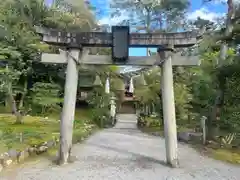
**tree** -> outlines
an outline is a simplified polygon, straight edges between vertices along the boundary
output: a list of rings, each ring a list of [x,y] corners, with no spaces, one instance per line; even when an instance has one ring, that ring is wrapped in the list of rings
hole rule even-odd
[[[8,69],[15,78],[8,77],[8,90],[5,92],[12,105],[12,111],[17,117],[17,123],[22,123],[22,113],[20,109],[22,109],[24,99],[27,93],[27,84],[28,78],[32,71],[32,63],[38,54],[38,51],[46,49],[46,46],[40,43],[40,39],[37,34],[34,33],[32,26],[32,21],[26,16],[30,17],[38,22],[37,18],[39,14],[38,13],[39,11],[36,12],[36,16],[33,16],[28,8],[31,1],[24,1],[26,2],[18,1],[9,1],[0,3],[0,17],[2,24],[5,28],[7,33],[1,42],[1,54],[8,65]],[[16,98],[18,98],[19,102],[17,106]],[[46,13],[45,9],[43,9],[43,13]],[[38,7],[40,7],[41,3],[40,1]],[[11,9],[11,11],[8,10]]]
[[[232,108],[233,97],[229,95],[234,95],[238,93],[235,89],[230,90],[229,86],[231,86],[237,79],[235,75],[239,73],[236,53],[237,51],[236,40],[238,35],[237,26],[238,22],[237,13],[239,6],[232,6],[230,1],[228,1],[229,7],[227,18],[228,19],[225,24],[218,24],[205,21],[198,19],[193,24],[199,29],[204,29],[201,42],[199,44],[199,51],[202,61],[201,69],[195,71],[195,75],[192,80],[193,84],[193,88],[192,91],[194,95],[193,97],[192,103],[194,107],[194,112],[199,111],[202,115],[209,116],[208,127],[208,135],[210,139],[216,139],[216,137],[224,131],[231,132],[238,132],[236,118],[234,119],[235,114],[239,111],[237,108]],[[235,9],[234,14],[231,9]],[[236,128],[233,130],[234,125]]]
[[[226,27],[224,31],[224,37],[222,38],[219,56],[217,63],[217,68],[221,68],[224,64],[227,59],[228,44],[227,39],[232,34],[233,30],[233,26],[232,19],[234,16],[234,5],[233,0],[229,0],[227,1],[228,9],[226,20]],[[209,127],[215,127],[214,129],[212,128],[208,131],[211,132],[211,138],[214,138],[214,134],[215,136],[216,132],[213,132],[217,130],[216,128],[217,126],[216,120],[218,120],[220,119],[220,115],[221,107],[223,106],[224,102],[224,95],[226,82],[224,77],[224,80],[220,80],[219,78],[219,87],[215,101],[212,111],[211,120],[211,124],[214,125]]]
[[[59,27],[60,22],[61,24],[62,18],[66,20],[70,24],[66,24],[68,25],[63,28],[65,29],[66,27],[69,31],[70,29],[74,30],[78,30],[85,31],[93,28],[97,25],[96,24],[94,16],[95,15],[91,12],[94,10],[94,6],[93,8],[88,1],[80,0],[54,0],[52,6],[52,8],[56,8],[62,10],[59,12],[62,12],[60,17],[54,21],[58,24],[58,29]]]
[[[37,82],[35,83],[34,84],[32,89],[31,87],[31,95],[30,97],[32,98],[30,103],[37,106],[40,106],[41,111],[41,115],[47,114],[46,113],[46,112],[59,110],[60,109],[59,104],[63,102],[63,98],[59,98],[61,90],[62,90],[60,86],[58,84],[54,83],[47,83]]]
[[[122,13],[122,9],[125,13],[125,10],[129,16],[121,23],[131,25],[135,30],[140,31],[151,32],[157,30],[164,31],[162,30],[170,31],[174,30],[180,26],[179,22],[184,18],[185,11],[189,6],[190,4],[188,0],[174,1],[176,0],[166,1],[158,1],[154,0],[146,1],[140,1],[142,0],[136,1],[132,0],[128,1],[122,1],[119,0],[115,1],[111,1],[111,8],[114,10],[112,16],[118,16]],[[177,22],[178,26],[176,27]]]

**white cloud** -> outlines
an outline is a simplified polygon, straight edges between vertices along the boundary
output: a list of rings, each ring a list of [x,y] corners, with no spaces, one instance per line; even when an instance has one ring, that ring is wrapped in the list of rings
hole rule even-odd
[[[212,0],[214,1],[206,2],[214,5],[223,5],[227,6],[227,1],[229,0]],[[240,5],[240,0],[233,0],[233,3],[236,5]]]
[[[112,17],[114,18],[107,16],[103,18],[98,21],[99,25],[111,25],[109,26],[114,25],[116,25],[129,17],[125,16],[127,15],[122,14],[121,15],[117,17]]]
[[[115,1],[113,0],[104,0],[106,4],[105,11],[106,12],[108,12],[106,13],[110,15],[105,16],[101,19],[98,22],[99,25],[110,25],[108,26],[116,25],[123,21],[124,20],[129,19],[128,15],[129,13],[125,10],[121,10],[120,12],[121,14],[117,16],[111,17],[111,15],[114,11],[112,10],[111,5],[112,1]]]
[[[207,9],[203,7],[203,8],[197,10],[193,12],[187,14],[187,18],[190,20],[194,20],[198,18],[199,16],[202,20],[203,19],[211,21],[216,21],[216,19],[224,16],[224,13],[220,13],[212,12]]]
[[[227,3],[228,0],[214,0],[216,1],[212,1],[217,4],[220,3]],[[233,0],[233,2],[237,4],[240,3],[240,1],[238,0]]]

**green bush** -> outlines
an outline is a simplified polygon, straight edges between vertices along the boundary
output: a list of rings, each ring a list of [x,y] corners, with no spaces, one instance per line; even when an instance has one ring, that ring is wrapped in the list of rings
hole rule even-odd
[[[108,122],[110,118],[109,114],[109,110],[105,108],[96,108],[92,110],[92,118],[95,123],[100,127],[103,128]]]
[[[153,117],[147,116],[143,113],[140,113],[138,117],[137,123],[138,127],[160,127],[162,126],[161,121],[159,117]]]

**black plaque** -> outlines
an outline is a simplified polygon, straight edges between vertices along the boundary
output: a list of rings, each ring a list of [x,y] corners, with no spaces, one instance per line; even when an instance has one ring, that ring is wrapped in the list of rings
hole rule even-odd
[[[113,61],[117,63],[117,62],[121,62],[122,63],[127,61],[128,60],[129,52],[129,45],[130,41],[129,28],[128,26],[112,26],[112,55]]]

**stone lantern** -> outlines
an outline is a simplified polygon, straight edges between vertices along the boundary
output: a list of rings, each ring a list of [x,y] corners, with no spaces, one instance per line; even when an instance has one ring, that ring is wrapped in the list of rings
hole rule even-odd
[[[93,84],[96,88],[97,85],[97,87],[102,86],[102,83],[100,78],[99,75],[96,75],[95,80]]]
[[[85,91],[89,91],[93,89],[94,85],[95,74],[94,74],[88,70],[82,69],[79,72],[79,86],[81,90]]]
[[[116,98],[113,94],[110,99],[110,114],[112,125],[113,127],[115,125],[116,121],[116,107],[117,109],[116,102]]]
[[[146,86],[147,84],[145,80],[144,75],[142,72],[140,76],[140,80],[139,84],[142,86]]]

